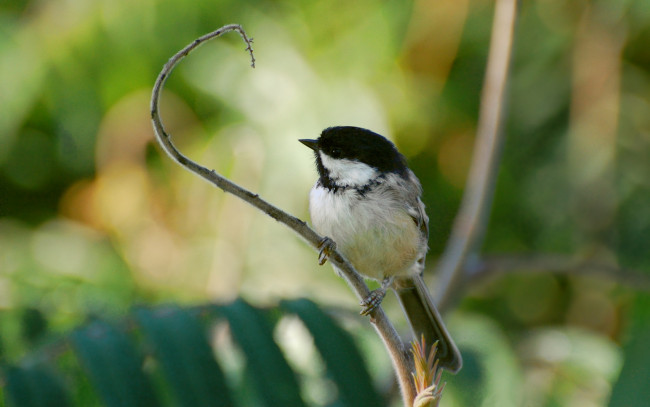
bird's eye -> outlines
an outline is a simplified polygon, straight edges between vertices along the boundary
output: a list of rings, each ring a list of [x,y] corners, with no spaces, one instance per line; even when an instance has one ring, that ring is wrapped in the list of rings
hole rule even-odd
[[[338,148],[331,148],[329,152],[329,155],[333,158],[340,158],[341,156],[341,150]]]

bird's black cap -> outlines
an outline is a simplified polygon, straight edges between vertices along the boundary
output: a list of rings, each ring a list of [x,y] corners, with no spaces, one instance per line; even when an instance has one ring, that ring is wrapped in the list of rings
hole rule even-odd
[[[350,126],[327,127],[316,140],[310,139],[303,139],[299,141],[316,152],[321,151],[334,159],[347,159],[362,162],[382,172],[394,172],[404,176],[407,170],[406,160],[397,150],[394,144],[384,137],[367,129]]]

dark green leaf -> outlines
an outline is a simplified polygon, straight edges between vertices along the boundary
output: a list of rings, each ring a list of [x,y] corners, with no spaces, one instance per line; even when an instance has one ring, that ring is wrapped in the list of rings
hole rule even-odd
[[[159,405],[148,379],[142,371],[142,358],[135,350],[124,334],[105,322],[96,321],[72,333],[71,340],[75,352],[105,406],[110,407],[116,406],[142,407],[155,406]]]
[[[316,347],[319,351],[327,367],[328,373],[338,387],[342,404],[348,406],[383,406],[386,402],[377,394],[365,364],[358,350],[349,334],[341,328],[313,302],[307,299],[299,299],[290,301],[282,301],[281,306],[288,311],[297,315],[303,322],[312,335]]]
[[[207,340],[205,331],[195,318],[185,311],[174,305],[153,310],[147,309],[139,309],[135,311],[136,318],[148,341],[152,344],[155,356],[161,362],[162,372],[172,389],[179,406],[195,407],[204,406],[217,407],[233,406],[224,375],[216,361]]]
[[[46,368],[40,367],[9,367],[6,371],[5,378],[6,382],[5,397],[7,407],[40,407],[44,406],[53,407],[65,407],[71,405],[68,396],[59,379]]]
[[[259,400],[262,405],[269,407],[300,407],[305,405],[300,395],[300,390],[296,377],[273,338],[272,327],[264,314],[239,298],[230,305],[214,308],[220,313],[224,315],[229,322],[232,335],[243,351],[247,360],[248,373],[259,396]]]
[[[22,326],[21,328],[23,337],[28,343],[33,344],[43,336],[47,329],[47,321],[40,310],[33,308],[26,308],[22,313],[21,318]]]
[[[630,331],[629,341],[625,347],[625,356],[623,368],[617,382],[613,388],[609,406],[614,407],[642,406],[647,404],[650,399],[650,388],[649,384],[650,376],[650,335],[650,327],[648,323],[650,316],[650,296],[639,294],[635,307],[634,321]]]

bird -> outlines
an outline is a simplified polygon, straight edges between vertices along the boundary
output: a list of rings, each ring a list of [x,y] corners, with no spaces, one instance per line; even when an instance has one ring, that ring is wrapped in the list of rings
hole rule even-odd
[[[364,128],[349,126],[326,127],[317,139],[299,139],[301,143],[313,150],[318,177],[309,194],[309,210],[312,224],[317,233],[325,236],[320,246],[319,264],[323,264],[334,248],[345,257],[363,277],[380,281],[381,285],[362,301],[362,315],[369,315],[381,302],[389,288],[395,292],[416,337],[424,337],[427,344],[437,343],[437,355],[440,366],[455,374],[462,368],[462,357],[446,327],[422,277],[428,245],[428,218],[421,198],[422,188],[417,176],[408,168],[406,160],[391,141],[380,135]]]

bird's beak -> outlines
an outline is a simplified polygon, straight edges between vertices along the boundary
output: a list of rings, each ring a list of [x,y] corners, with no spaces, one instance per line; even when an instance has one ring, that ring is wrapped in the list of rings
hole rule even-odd
[[[299,139],[300,142],[311,149],[315,151],[319,150],[318,149],[318,140],[312,139]]]

